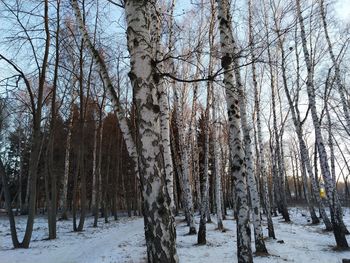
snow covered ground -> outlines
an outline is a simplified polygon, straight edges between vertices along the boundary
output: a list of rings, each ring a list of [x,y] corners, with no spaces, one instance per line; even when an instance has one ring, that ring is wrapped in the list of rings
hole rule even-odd
[[[30,249],[12,249],[11,238],[9,232],[8,221],[6,217],[0,217],[0,263],[125,263],[133,263],[146,262],[146,255],[143,228],[143,219],[139,217],[125,218],[105,224],[101,218],[98,228],[92,228],[92,217],[87,219],[85,231],[78,233],[72,232],[72,221],[58,221],[58,239],[52,241],[44,240],[47,236],[47,226],[46,219],[42,217],[37,218],[35,223],[32,243]],[[338,263],[344,258],[350,258],[350,251],[334,251],[335,242],[332,233],[323,232],[323,225],[311,226],[303,214],[307,214],[303,208],[294,208],[290,210],[293,223],[284,223],[280,217],[274,219],[277,240],[267,239],[266,243],[270,256],[264,257],[254,257],[254,262],[258,263],[277,262],[292,262],[307,263],[311,262],[324,263]],[[203,263],[221,263],[236,262],[236,226],[230,215],[223,223],[227,231],[223,233],[215,230],[215,224],[207,224],[207,245],[203,246],[196,245],[197,236],[187,236],[188,228],[181,217],[177,217],[177,245],[180,261],[186,263],[196,262]],[[19,233],[23,233],[25,225],[25,217],[17,217]],[[346,210],[344,219],[350,229],[350,210]],[[267,235],[266,225],[264,230]],[[350,236],[347,240],[350,244]]]

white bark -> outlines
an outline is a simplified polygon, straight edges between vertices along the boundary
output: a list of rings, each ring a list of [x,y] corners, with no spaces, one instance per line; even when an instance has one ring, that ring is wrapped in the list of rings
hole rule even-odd
[[[178,262],[176,250],[176,237],[174,219],[169,208],[163,165],[160,149],[160,133],[159,116],[160,108],[157,97],[157,77],[154,67],[154,58],[152,53],[152,49],[150,31],[150,6],[141,1],[133,0],[125,1],[125,9],[127,25],[128,49],[129,49],[131,70],[129,74],[130,79],[133,86],[139,137],[137,143],[137,150],[134,142],[123,111],[119,104],[118,98],[108,73],[105,63],[91,42],[86,29],[83,23],[76,0],[72,0],[74,10],[86,43],[93,56],[100,68],[101,73],[106,86],[111,94],[115,105],[119,123],[124,137],[129,154],[135,162],[135,172],[138,176],[141,182],[143,197],[143,208],[145,223],[145,232],[148,258],[148,262]]]
[[[209,125],[205,125],[204,130],[204,151],[203,176],[201,184],[202,186],[201,198],[200,215],[200,223],[198,233],[198,244],[206,244],[206,234],[207,212],[210,219],[209,206],[209,175],[208,171],[209,165],[209,136],[210,130]],[[212,57],[214,42],[214,37],[215,15],[215,5],[211,0],[211,14],[209,26],[208,39],[210,51],[209,55],[208,70],[208,74],[212,75],[213,71],[213,55]],[[205,116],[206,123],[209,124],[210,122],[210,110],[212,103],[212,97],[213,81],[207,81],[207,96]]]
[[[303,140],[302,129],[300,121],[299,111],[296,111],[296,107],[294,107],[293,101],[290,95],[287,82],[286,63],[286,59],[283,42],[280,35],[280,31],[277,24],[276,17],[275,19],[275,27],[277,32],[279,36],[278,38],[278,42],[281,52],[281,63],[282,71],[283,85],[286,96],[288,100],[289,106],[296,132],[298,136],[301,160],[300,159],[302,166],[302,170],[301,170],[303,182],[305,197],[308,207],[312,220],[312,224],[318,224],[319,220],[316,214],[313,206],[311,203],[311,198],[308,187],[308,181],[306,175],[306,170],[305,163],[306,159],[305,155],[309,153],[305,152],[306,148],[301,145]],[[300,78],[299,73],[299,69],[297,72],[297,78]],[[298,87],[296,92],[299,92]]]
[[[245,98],[245,94],[242,87],[242,83],[240,74],[238,70],[236,70],[235,73],[237,88],[240,95],[240,104],[241,122],[244,139],[245,159],[247,175],[247,179],[248,187],[250,195],[252,210],[252,214],[254,230],[256,253],[267,253],[267,251],[264,240],[260,217],[261,216],[260,205],[260,200],[256,181],[254,172],[253,155],[250,132],[253,129],[248,125],[247,116],[247,112]],[[252,14],[251,1],[249,1],[249,28],[251,44],[253,40],[252,33]],[[239,63],[235,58],[234,63],[234,67],[237,68],[239,67]],[[254,53],[252,50],[252,55]],[[237,47],[234,48],[237,50]]]
[[[128,47],[130,55],[130,60],[131,70],[129,75],[134,91],[134,100],[136,105],[137,126],[139,137],[137,142],[139,158],[139,167],[144,203],[143,207],[145,223],[145,232],[148,257],[148,262],[178,262],[176,250],[176,240],[175,223],[168,204],[168,198],[165,180],[162,157],[160,150],[160,108],[157,96],[157,84],[159,79],[153,63],[155,59],[152,54],[152,49],[149,20],[151,19],[150,12],[151,7],[142,1],[132,0],[128,0],[125,4],[125,9],[127,25]]]
[[[159,97],[160,115],[160,124],[162,153],[163,153],[167,190],[169,195],[170,201],[170,208],[173,213],[175,212],[174,195],[174,177],[172,157],[171,151],[170,132],[170,119],[168,99],[166,87],[166,82],[162,79],[160,79],[158,85],[157,85]],[[151,11],[151,26],[152,49],[153,55],[157,60],[161,60],[163,55],[162,53],[161,38],[161,18],[159,13],[156,9],[156,5],[153,0],[150,7]],[[158,63],[158,70],[163,71],[163,62]]]
[[[176,115],[175,118],[179,136],[179,144],[181,161],[182,173],[182,177],[183,195],[185,210],[190,229],[189,230],[189,234],[196,234],[196,229],[195,225],[194,212],[192,193],[189,177],[190,173],[189,160],[188,146],[186,144],[186,138],[185,134],[184,129],[183,117],[180,117],[177,110],[175,112]],[[178,95],[176,89],[174,91],[174,108],[179,109]]]
[[[334,53],[333,48],[329,35],[328,31],[328,27],[326,17],[326,12],[324,4],[324,0],[320,0],[320,8],[322,21],[326,39],[328,45],[328,49],[330,57],[334,66],[335,72],[335,77],[336,83],[338,87],[338,91],[340,95],[342,105],[345,117],[347,130],[349,134],[350,132],[350,122],[349,103],[346,99],[345,94],[346,90],[344,85],[341,79],[339,63],[337,61]]]
[[[221,165],[220,158],[221,160],[220,151],[220,137],[219,139],[220,133],[219,135],[220,127],[220,121],[217,112],[218,103],[216,98],[220,95],[215,93],[214,89],[212,89],[213,94],[212,97],[212,110],[213,128],[212,132],[214,148],[214,154],[213,158],[214,158],[215,180],[215,197],[216,203],[217,223],[219,231],[224,229],[223,222],[222,214],[221,197],[222,193],[221,178]]]
[[[233,65],[235,53],[234,45],[235,41],[233,36],[230,13],[230,7],[227,0],[217,0],[221,50],[222,57],[221,60],[222,67],[224,68],[224,80],[229,121],[230,147],[232,159],[231,170],[235,182],[237,213],[237,254],[239,263],[246,263],[253,262],[252,256],[249,217],[249,210],[247,196],[246,173],[244,167],[244,154],[241,135],[240,124],[240,115],[239,102],[240,98],[234,83],[233,71],[240,69],[235,69]],[[240,85],[240,83],[235,84]]]
[[[260,157],[258,165],[259,165],[259,169],[262,180],[262,194],[265,207],[268,226],[268,234],[270,238],[275,238],[275,234],[274,229],[271,212],[271,207],[269,191],[268,186],[268,174],[266,166],[264,146],[261,124],[260,113],[260,102],[257,82],[256,77],[256,70],[254,60],[255,62],[255,56],[252,48],[251,50],[252,54],[252,68],[255,102],[256,119],[257,129],[257,133],[259,149],[259,157]],[[251,42],[253,46],[255,42]]]
[[[308,48],[304,22],[301,11],[300,0],[297,0],[297,16],[299,20],[302,43],[304,58],[308,72],[306,84],[309,103],[310,108],[315,132],[317,147],[322,174],[325,183],[326,193],[328,198],[330,202],[330,207],[331,219],[333,226],[334,235],[336,240],[337,246],[342,247],[349,247],[344,233],[341,227],[341,221],[342,215],[341,215],[337,205],[338,198],[335,186],[330,171],[328,162],[328,158],[323,139],[320,126],[319,119],[317,115],[315,90],[314,86],[313,77],[313,70]]]

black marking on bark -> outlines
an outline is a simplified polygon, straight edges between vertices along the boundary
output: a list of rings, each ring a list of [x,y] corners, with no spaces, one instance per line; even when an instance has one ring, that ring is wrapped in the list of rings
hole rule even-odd
[[[241,166],[236,165],[232,165],[232,166],[231,170],[232,168],[232,172],[236,172],[240,170],[241,168]]]
[[[227,19],[219,17],[218,18],[220,21],[220,26],[225,26],[226,24],[226,27],[228,23]]]
[[[160,80],[160,74],[154,73],[153,75],[153,79],[156,84],[158,84]]]
[[[254,212],[257,216],[258,215],[258,211],[259,212],[257,207],[254,208]]]
[[[230,65],[232,63],[232,59],[230,55],[228,54],[226,54],[226,55],[222,57],[221,62],[222,67],[225,69],[227,69]]]
[[[157,114],[158,113],[160,112],[160,106],[155,104],[154,106],[153,104],[153,112]]]

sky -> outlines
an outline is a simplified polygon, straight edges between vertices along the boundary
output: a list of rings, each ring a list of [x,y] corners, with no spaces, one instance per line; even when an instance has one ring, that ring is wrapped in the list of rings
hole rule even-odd
[[[350,21],[350,0],[338,0],[336,6],[336,10],[339,16],[339,18],[345,22],[349,23]]]

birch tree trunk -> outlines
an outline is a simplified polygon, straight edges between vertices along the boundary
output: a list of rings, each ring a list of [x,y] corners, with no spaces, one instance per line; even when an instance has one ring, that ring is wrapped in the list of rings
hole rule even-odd
[[[336,83],[338,87],[338,92],[339,92],[344,113],[346,122],[346,127],[349,134],[350,132],[350,121],[349,104],[345,97],[346,91],[345,87],[341,80],[339,63],[337,61],[334,53],[332,44],[329,37],[327,21],[326,16],[326,12],[324,4],[324,0],[320,0],[319,2],[320,6],[321,16],[324,31],[328,47],[329,54],[333,64],[335,71],[335,77]]]
[[[186,144],[186,137],[184,133],[184,127],[183,118],[179,117],[178,111],[176,111],[176,117],[175,117],[179,135],[179,143],[181,162],[180,160],[182,171],[182,181],[183,191],[184,205],[186,216],[189,226],[189,234],[192,235],[196,234],[196,230],[194,216],[194,212],[192,194],[191,187],[189,179],[190,172],[188,147]],[[174,94],[174,107],[179,109],[178,96],[177,92],[175,87]]]
[[[209,136],[210,130],[208,125],[205,125],[204,129],[204,155],[203,174],[201,192],[201,200],[202,202],[200,208],[200,223],[198,233],[198,238],[197,240],[198,244],[206,244],[206,233],[207,213],[209,213],[209,217],[210,219],[209,206],[209,169]],[[208,37],[210,54],[209,52],[208,74],[211,75],[213,72],[213,58],[212,54],[213,50],[215,35],[214,36],[215,16],[215,4],[213,0],[211,0],[211,15],[210,19]],[[208,80],[207,85],[207,96],[205,116],[206,122],[208,124],[210,123],[210,110],[212,102],[212,94],[213,82]]]
[[[308,73],[306,82],[309,104],[311,112],[313,124],[315,129],[315,133],[318,153],[319,153],[319,159],[323,178],[325,183],[326,193],[328,198],[330,202],[330,209],[331,219],[333,227],[334,236],[338,247],[343,248],[349,247],[344,233],[341,227],[341,221],[342,215],[339,210],[337,203],[338,198],[335,186],[333,181],[331,175],[328,163],[328,158],[326,150],[324,144],[320,126],[319,119],[317,113],[315,95],[315,89],[313,79],[313,68],[311,62],[308,48],[307,43],[304,21],[301,11],[300,0],[297,0],[297,16],[299,21],[300,27],[300,34],[302,42],[304,57]]]
[[[222,191],[221,182],[221,173],[220,150],[219,139],[220,121],[217,114],[217,107],[218,107],[217,103],[218,103],[216,98],[220,95],[219,94],[215,94],[215,92],[213,88],[212,89],[212,110],[213,128],[212,133],[213,139],[214,157],[213,155],[214,160],[215,178],[215,193],[216,207],[217,221],[217,225],[218,229],[222,231],[224,228],[223,224],[221,200]]]
[[[278,206],[281,210],[283,217],[286,222],[290,222],[290,219],[288,211],[287,206],[284,183],[283,184],[284,179],[284,175],[282,160],[281,156],[280,139],[282,139],[281,134],[278,130],[277,124],[276,107],[276,97],[275,95],[276,91],[274,74],[272,71],[272,61],[270,60],[271,86],[271,99],[272,103],[273,123],[273,131],[275,136],[274,151],[273,156],[274,156],[273,160],[275,169],[274,169],[276,181],[278,188],[277,190],[279,199],[277,200]]]
[[[261,223],[260,200],[256,181],[254,172],[253,155],[250,132],[252,128],[248,126],[245,97],[245,94],[242,87],[242,83],[240,74],[238,70],[239,66],[239,63],[237,59],[234,60],[235,73],[237,88],[241,98],[240,103],[241,122],[244,139],[245,159],[248,187],[250,195],[252,210],[252,214],[254,230],[256,253],[267,253],[267,251],[263,237],[263,233]],[[249,10],[249,34],[250,42],[252,45],[253,41],[252,10],[252,6],[251,0],[248,2]],[[251,50],[253,61],[255,58],[254,52],[255,51]],[[237,46],[233,48],[237,50]]]
[[[336,179],[335,162],[335,158],[334,149],[333,138],[332,127],[331,116],[328,107],[328,102],[326,97],[325,99],[325,109],[327,120],[328,141],[328,144],[330,152],[330,157],[331,173],[334,185],[336,190]],[[346,227],[343,220],[342,216],[339,219],[342,230],[345,234],[349,234],[349,232]],[[342,207],[339,198],[336,200],[339,213],[340,215],[343,215]],[[326,83],[326,94],[329,84],[329,78],[328,80],[329,75],[328,75]]]
[[[234,84],[233,70],[240,70],[234,67],[234,56],[238,56],[235,49],[235,41],[233,37],[232,22],[230,12],[230,6],[227,0],[217,0],[221,50],[221,63],[224,70],[224,79],[223,81],[225,86],[227,107],[228,111],[229,129],[230,138],[229,141],[232,159],[231,170],[235,185],[236,195],[237,215],[237,254],[239,263],[246,263],[253,262],[251,247],[251,232],[249,222],[249,211],[247,195],[246,174],[244,167],[244,154],[241,135],[240,124],[240,114],[239,103],[240,95],[237,88]],[[235,85],[242,85],[238,81]]]
[[[164,161],[164,165],[166,177],[166,181],[167,191],[169,195],[170,199],[170,208],[173,214],[175,213],[174,192],[174,174],[171,150],[170,131],[169,110],[168,95],[167,97],[166,82],[162,78],[157,86],[159,95],[160,117],[161,145]],[[152,52],[157,61],[161,61],[163,54],[162,55],[161,37],[161,18],[159,13],[156,9],[156,5],[154,0],[152,0],[152,5],[155,5],[151,9],[151,27],[153,48]],[[163,62],[158,63],[158,70],[163,71]]]
[[[73,8],[77,22],[78,22],[79,28],[83,35],[84,40],[86,46],[89,50],[96,63],[99,67],[104,84],[110,94],[118,118],[118,122],[124,138],[127,148],[129,154],[135,163],[134,167],[134,171],[137,178],[139,178],[138,164],[138,156],[135,143],[133,139],[132,134],[127,122],[126,115],[123,108],[120,103],[119,98],[114,87],[111,79],[108,72],[107,67],[102,57],[97,50],[90,39],[88,32],[86,28],[78,5],[77,0],[71,0],[71,4]]]
[[[209,172],[208,174],[209,166],[209,125],[206,124],[204,134],[204,155],[203,174],[201,192],[201,198],[202,202],[200,208],[200,223],[198,233],[198,238],[197,240],[198,244],[202,245],[206,244],[206,221],[207,215],[209,203],[208,197],[209,193]],[[208,80],[207,87],[207,103],[205,115],[206,123],[209,123],[210,117],[209,115],[211,102],[211,96],[212,82]],[[211,71],[211,64],[212,66],[211,60],[212,56],[209,56],[209,74]]]
[[[311,203],[311,198],[308,187],[306,173],[305,165],[306,160],[306,156],[308,153],[305,145],[301,145],[303,142],[303,134],[299,114],[297,115],[294,105],[289,91],[287,82],[286,65],[286,58],[284,49],[283,40],[281,39],[280,30],[277,24],[276,17],[275,19],[275,26],[278,36],[278,43],[280,47],[281,55],[281,63],[282,73],[283,85],[286,96],[288,100],[289,105],[292,116],[292,118],[298,138],[300,151],[302,151],[301,156],[301,171],[304,188],[305,197],[312,220],[312,224],[318,224],[319,220],[316,214],[313,206]],[[297,78],[299,78],[299,70],[297,73]],[[299,92],[298,88],[296,92]]]
[[[256,170],[260,171],[260,176],[262,181],[262,185],[261,187],[262,191],[262,195],[264,202],[267,220],[268,228],[268,236],[275,239],[275,234],[274,229],[271,212],[271,208],[269,192],[268,187],[268,175],[266,167],[265,155],[261,124],[260,111],[260,103],[258,87],[257,80],[255,63],[254,44],[253,38],[251,39],[251,46],[252,66],[252,70],[254,90],[255,104],[256,117],[257,133],[257,137],[259,148],[259,164],[258,162],[259,168]]]
[[[160,109],[159,102],[157,98],[157,85],[159,80],[154,63],[155,59],[152,55],[151,41],[149,24],[150,18],[150,6],[143,1],[131,0],[125,1],[125,7],[127,26],[128,47],[130,54],[130,61],[131,69],[129,76],[133,87],[136,110],[137,126],[137,148],[139,156],[139,167],[142,191],[143,195],[143,205],[148,262],[178,262],[176,250],[176,236],[174,219],[170,210],[169,205],[170,201],[167,192],[162,157],[160,151]]]

